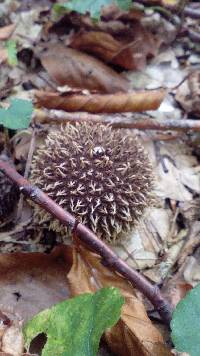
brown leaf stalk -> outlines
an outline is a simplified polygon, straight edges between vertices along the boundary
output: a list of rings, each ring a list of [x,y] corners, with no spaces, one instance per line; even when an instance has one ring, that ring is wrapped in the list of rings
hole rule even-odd
[[[91,113],[108,113],[131,112],[140,112],[150,110],[157,110],[166,95],[166,91],[162,89],[158,90],[145,91],[137,92],[132,92],[124,93],[120,92],[113,94],[91,94],[87,95],[79,94],[60,94],[56,92],[35,91],[36,101],[37,99],[37,105],[41,107],[45,107],[49,109],[57,109],[69,111],[71,112],[84,111]]]
[[[184,132],[191,131],[200,131],[200,123],[198,120],[188,119],[168,119],[164,120],[158,119],[151,119],[147,117],[143,118],[128,117],[122,114],[110,115],[104,115],[92,114],[84,112],[70,113],[60,110],[37,109],[34,113],[34,119],[36,124],[54,123],[59,124],[69,122],[73,123],[81,121],[90,121],[96,123],[110,124],[114,128],[124,128],[144,130],[159,130],[164,131],[168,130]]]
[[[51,199],[41,190],[35,186],[31,185],[29,181],[22,176],[5,161],[0,160],[0,170],[10,178],[14,182],[17,184],[23,194],[40,206],[56,218],[64,225],[69,226],[73,229],[76,228],[76,234],[83,243],[102,257],[104,265],[113,269],[131,282],[133,286],[145,295],[149,299],[164,321],[169,325],[172,313],[172,308],[162,295],[158,287],[153,285],[142,275],[130,267],[111,250],[104,242],[97,238],[97,236],[84,225],[76,221],[75,217],[68,212],[64,210]]]

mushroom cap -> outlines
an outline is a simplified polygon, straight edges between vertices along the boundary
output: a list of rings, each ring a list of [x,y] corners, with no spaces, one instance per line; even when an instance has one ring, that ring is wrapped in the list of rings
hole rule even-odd
[[[44,146],[37,150],[33,160],[31,175],[31,181],[44,191],[58,204],[91,229],[100,238],[112,242],[125,238],[144,212],[145,208],[151,205],[152,201],[153,176],[150,162],[142,146],[131,132],[123,129],[113,129],[108,125],[85,123],[78,123],[74,125],[68,123],[48,135]],[[66,227],[62,226],[60,222],[54,219],[40,207],[35,206],[35,218],[40,223],[48,223],[50,228],[56,231],[66,232]]]

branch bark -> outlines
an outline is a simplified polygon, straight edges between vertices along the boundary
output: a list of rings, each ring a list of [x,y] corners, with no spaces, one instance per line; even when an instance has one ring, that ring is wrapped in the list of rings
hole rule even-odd
[[[191,130],[196,131],[200,131],[200,120],[184,119],[170,119],[162,120],[158,119],[140,118],[127,117],[125,114],[111,115],[90,114],[85,112],[71,113],[66,112],[61,110],[57,110],[37,109],[34,114],[34,120],[36,124],[55,123],[59,124],[68,122],[89,121],[96,123],[109,124],[114,128],[126,128],[144,130],[160,130],[162,131],[169,130],[186,132]]]
[[[162,318],[165,323],[169,325],[172,313],[172,307],[162,295],[158,287],[153,285],[142,275],[130,267],[111,250],[111,248],[102,241],[90,230],[84,225],[76,221],[75,217],[68,212],[64,210],[58,205],[41,190],[35,186],[31,185],[29,181],[22,176],[6,162],[0,159],[0,170],[15,183],[17,184],[21,192],[56,218],[64,225],[69,226],[73,229],[76,228],[76,233],[80,240],[102,257],[104,265],[112,268],[130,281],[132,285],[145,295],[151,302]]]

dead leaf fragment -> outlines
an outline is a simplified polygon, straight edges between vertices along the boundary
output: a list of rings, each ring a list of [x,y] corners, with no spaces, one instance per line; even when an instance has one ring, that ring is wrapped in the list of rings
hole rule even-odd
[[[91,94],[87,95],[79,94],[61,94],[54,92],[35,91],[35,94],[37,101],[38,106],[43,107],[50,109],[57,109],[69,111],[73,112],[80,111],[84,111],[92,113],[108,113],[131,112],[140,112],[150,110],[155,110],[159,107],[165,96],[165,90],[153,90],[151,91],[132,92],[126,93],[104,94]]]
[[[2,254],[0,256],[0,305],[11,308],[22,317],[25,321],[29,319],[40,311],[51,306],[56,303],[69,297],[69,291],[66,279],[66,275],[71,265],[71,252],[70,247],[65,246],[61,246],[49,255],[42,253],[24,253]]]
[[[0,47],[0,64],[1,64],[7,61],[8,57],[8,53],[6,48],[4,48]]]
[[[172,305],[175,307],[179,302],[182,299],[186,296],[187,292],[191,290],[192,289],[192,285],[191,284],[182,282],[183,283],[177,283],[175,287],[174,291],[172,291]]]
[[[94,292],[100,288],[109,286],[113,286],[120,289],[126,300],[126,302],[122,309],[121,319],[114,328],[110,329],[106,334],[106,339],[111,349],[119,355],[126,356],[132,355],[137,356],[169,356],[170,353],[165,346],[161,335],[151,322],[146,313],[145,308],[141,301],[137,298],[134,290],[127,280],[117,274],[110,269],[104,267],[99,256],[87,250],[81,246],[74,250],[73,257],[73,264],[68,276],[68,280],[71,292],[73,296],[87,292]]]
[[[62,86],[67,85],[78,88],[101,91],[99,92],[113,93],[120,91],[124,92],[128,90],[129,84],[125,78],[98,60],[93,57],[71,48],[67,48],[59,44],[48,47],[48,50],[41,55],[41,60],[42,64],[49,74],[52,79]]]
[[[15,24],[11,24],[0,28],[0,40],[6,40],[10,37],[13,32],[15,28]]]
[[[187,113],[193,113],[199,116],[200,116],[200,74],[199,70],[196,70],[191,73],[187,79],[181,84],[177,90],[175,98],[180,104]]]
[[[21,355],[23,351],[24,345],[22,332],[19,328],[19,327],[13,325],[7,329],[3,336],[2,341],[2,351],[6,352],[4,353],[9,353],[13,356],[21,356]]]
[[[9,307],[8,305],[6,309],[1,306],[0,315],[0,355],[21,356],[23,352],[24,346],[23,336],[22,331],[22,326],[23,320],[15,313],[11,312]]]

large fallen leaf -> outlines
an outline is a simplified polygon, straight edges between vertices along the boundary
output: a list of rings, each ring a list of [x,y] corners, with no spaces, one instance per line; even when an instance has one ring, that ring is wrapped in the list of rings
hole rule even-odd
[[[147,315],[143,304],[136,296],[133,288],[125,279],[103,266],[99,257],[80,246],[74,249],[73,258],[73,264],[68,276],[68,280],[71,292],[73,296],[87,292],[94,292],[101,288],[111,286],[119,288],[122,294],[125,298],[126,302],[122,308],[121,319],[115,327],[109,330],[106,334],[106,338],[112,350],[117,353],[117,355],[127,356],[131,355],[138,356],[169,356],[170,353],[165,346],[161,335],[158,330],[154,327]]]
[[[119,74],[98,60],[93,57],[71,48],[67,48],[60,44],[57,44],[49,47],[41,56],[41,60],[42,64],[49,74],[51,78],[57,82],[61,86],[67,85],[83,89],[96,90],[101,92],[112,93],[119,91],[127,91],[129,87],[128,81]]]
[[[119,40],[111,35],[111,34],[100,31],[96,31],[82,32],[76,34],[72,39],[70,43],[70,47],[95,55],[101,59],[105,62],[109,63],[113,63],[127,69],[131,70],[136,69],[141,70],[145,66],[147,57],[154,56],[156,53],[156,45],[152,35],[145,30],[142,26],[139,21],[135,21],[132,25],[131,31],[132,35],[127,37],[126,34]]]
[[[53,305],[69,297],[69,290],[67,284],[66,276],[68,271],[71,266],[71,251],[70,247],[64,246],[55,249],[55,251],[48,255],[43,253],[24,253],[2,254],[0,256],[0,303],[1,307],[8,308],[15,311],[24,321],[28,320],[40,311]]]
[[[24,343],[28,349],[32,340],[39,334],[44,333],[47,335],[47,341],[42,351],[42,356],[63,356],[67,355],[80,356],[94,356],[97,354],[100,338],[105,329],[112,327],[119,319],[121,307],[124,301],[118,290],[114,288],[104,288],[93,294],[83,294],[74,298],[64,301],[53,306],[52,308],[44,310],[37,315],[25,325],[24,333],[26,342]]]
[[[108,113],[131,112],[140,112],[150,110],[156,110],[160,105],[166,94],[165,90],[153,90],[151,91],[146,91],[125,93],[105,94],[91,94],[87,95],[81,94],[61,94],[54,92],[35,91],[35,94],[37,101],[38,106],[43,107],[50,109],[57,109],[69,111],[74,112],[80,111],[84,111],[92,113]]]
[[[174,312],[171,324],[172,334],[172,339],[177,350],[182,351],[188,352],[190,356],[199,356],[200,352],[200,305],[199,301],[200,297],[200,284],[199,284],[187,294],[185,298],[179,302]]]

